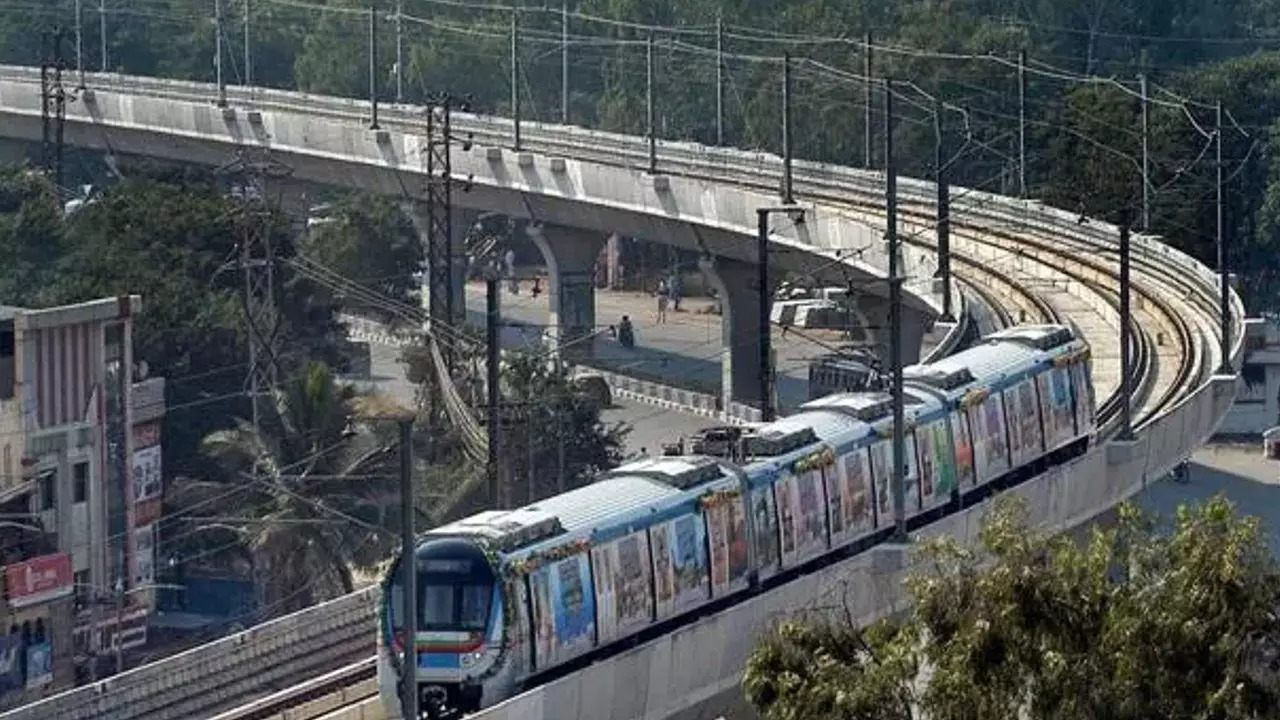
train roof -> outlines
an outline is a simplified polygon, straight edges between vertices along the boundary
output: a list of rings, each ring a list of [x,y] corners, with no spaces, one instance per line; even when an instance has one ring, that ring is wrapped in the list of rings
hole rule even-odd
[[[1074,331],[1070,326],[1046,324],[1048,325],[1020,325],[1004,329],[988,335],[985,339],[989,341],[993,340],[1010,341],[1029,346],[1042,351],[1048,351],[1071,343],[1077,337]]]
[[[716,459],[698,456],[683,456],[641,460],[619,467],[592,484],[516,509],[485,511],[427,532],[424,538],[461,537],[482,538],[495,544],[501,553],[516,553],[558,537],[578,534],[582,531],[606,529],[617,523],[605,523],[610,520],[622,520],[640,511],[661,509],[687,499],[687,490],[734,476]]]
[[[948,393],[959,391],[976,383],[988,383],[1025,370],[1036,363],[1042,352],[1031,346],[1004,339],[990,339],[984,343],[927,365],[914,365],[903,369],[903,381],[916,382]]]

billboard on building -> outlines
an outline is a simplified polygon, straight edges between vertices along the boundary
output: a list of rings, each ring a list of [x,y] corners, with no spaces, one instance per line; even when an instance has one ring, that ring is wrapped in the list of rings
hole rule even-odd
[[[135,546],[133,575],[135,588],[153,584],[155,580],[155,526],[150,524],[138,528],[135,532]]]
[[[45,602],[72,594],[73,580],[71,556],[65,553],[51,555],[41,556],[26,561],[5,566],[6,596],[11,607],[24,607]]]
[[[135,505],[160,497],[163,491],[162,472],[162,451],[159,445],[142,448],[135,448],[133,455],[134,495]]]
[[[45,641],[29,645],[26,650],[26,689],[32,689],[48,685],[53,682],[51,642]]]
[[[4,635],[0,635],[0,693],[23,688],[24,682],[22,669],[23,661],[22,636],[17,632]]]

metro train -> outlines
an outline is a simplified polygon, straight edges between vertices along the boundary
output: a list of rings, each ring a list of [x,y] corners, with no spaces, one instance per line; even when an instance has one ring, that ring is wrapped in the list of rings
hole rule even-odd
[[[823,563],[888,539],[893,531],[893,501],[888,482],[892,458],[892,397],[882,391],[832,395],[806,403],[799,412],[743,436],[739,463],[701,456],[649,458],[617,468],[589,485],[521,508],[483,512],[421,534],[415,554],[418,599],[417,680],[420,703],[459,714],[489,707],[543,681],[665,631],[711,609],[727,606]],[[1086,450],[1096,437],[1096,409],[1088,345],[1065,326],[1019,326],[986,337],[978,345],[937,362],[904,368],[906,506],[911,530],[1017,483]],[[388,708],[398,707],[397,688],[404,647],[399,559],[383,580],[379,622],[378,675],[381,695]]]

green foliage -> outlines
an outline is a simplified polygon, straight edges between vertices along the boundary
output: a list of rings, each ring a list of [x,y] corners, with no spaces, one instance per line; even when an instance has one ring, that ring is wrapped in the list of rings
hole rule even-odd
[[[500,448],[502,491],[507,505],[518,505],[560,492],[560,451],[563,444],[565,473],[563,490],[587,484],[597,472],[613,468],[623,460],[625,438],[629,429],[621,423],[608,425],[600,420],[600,407],[573,380],[573,369],[567,365],[557,366],[543,354],[504,351],[501,381],[502,425]],[[418,452],[430,452],[443,469],[427,492],[446,498],[432,513],[440,520],[468,514],[492,505],[488,498],[485,467],[469,460],[463,451],[463,440],[453,423],[438,422],[429,428],[419,423]],[[443,407],[428,350],[411,346],[403,353],[407,377],[418,386],[419,404],[425,412]],[[481,422],[486,421],[483,356],[471,353],[455,374],[455,382],[465,400],[478,409]]]
[[[928,542],[921,551],[926,569],[906,583],[916,605],[909,617],[861,629],[846,623],[787,624],[766,638],[751,657],[744,682],[748,698],[765,716],[776,720],[870,718],[1081,720],[1159,718],[1245,719],[1271,716],[1278,698],[1276,670],[1265,661],[1280,639],[1280,624],[1274,614],[1280,588],[1275,564],[1256,520],[1239,518],[1228,501],[1218,498],[1199,508],[1181,507],[1171,527],[1163,531],[1131,506],[1122,507],[1117,528],[1093,531],[1083,544],[1067,537],[1047,537],[1027,526],[1023,505],[1008,499],[998,501],[984,523],[981,553],[970,552],[949,539]]]
[[[391,199],[361,193],[345,196],[330,207],[326,218],[311,228],[298,246],[301,255],[339,273],[348,281],[356,283],[373,295],[417,306],[418,282],[414,275],[422,266],[424,260],[422,245],[411,221]],[[338,297],[326,292],[328,300],[353,310],[386,311],[360,297]]]
[[[242,553],[250,560],[270,614],[283,614],[354,589],[352,567],[369,567],[390,553],[396,542],[399,493],[395,446],[378,426],[352,431],[351,419],[356,391],[349,385],[336,383],[325,366],[314,362],[278,392],[260,429],[241,419],[230,429],[212,433],[201,443],[205,455],[216,461],[219,474],[215,481],[184,484],[182,502],[194,511],[188,520],[204,532],[190,533],[184,556],[210,544],[225,551]]]

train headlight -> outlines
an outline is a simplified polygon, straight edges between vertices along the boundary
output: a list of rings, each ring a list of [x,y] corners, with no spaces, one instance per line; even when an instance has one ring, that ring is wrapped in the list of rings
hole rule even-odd
[[[461,657],[461,668],[469,668],[479,663],[483,656],[483,652],[477,651],[475,652],[464,653]]]

